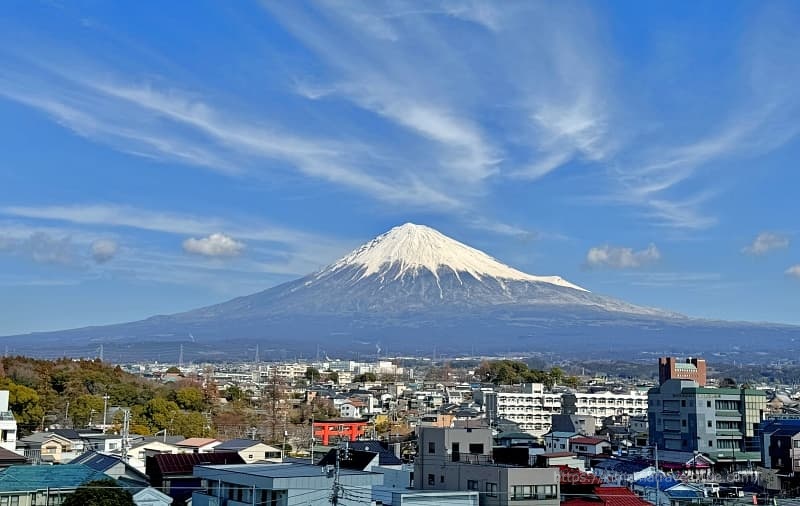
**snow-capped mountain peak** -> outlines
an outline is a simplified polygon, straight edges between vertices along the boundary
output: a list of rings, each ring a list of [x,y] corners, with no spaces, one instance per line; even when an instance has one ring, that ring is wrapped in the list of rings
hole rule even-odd
[[[584,291],[586,290],[557,276],[536,276],[525,273],[503,264],[485,253],[450,238],[428,226],[407,223],[390,230],[358,248],[319,273],[319,277],[353,267],[359,270],[361,279],[377,274],[392,272],[393,277],[397,279],[407,274],[414,275],[425,269],[437,277],[440,269],[449,269],[457,276],[461,273],[466,273],[478,279],[493,278],[504,280],[541,282]]]

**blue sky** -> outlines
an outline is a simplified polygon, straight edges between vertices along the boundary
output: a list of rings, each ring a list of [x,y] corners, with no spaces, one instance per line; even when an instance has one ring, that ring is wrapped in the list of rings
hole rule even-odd
[[[800,246],[798,242],[800,126],[800,6],[795,2],[424,2],[135,2],[6,2],[0,14],[0,335],[129,320],[184,310],[260,290],[319,269],[375,235],[408,221],[427,224],[529,273],[559,275],[597,292],[700,317],[800,323]]]

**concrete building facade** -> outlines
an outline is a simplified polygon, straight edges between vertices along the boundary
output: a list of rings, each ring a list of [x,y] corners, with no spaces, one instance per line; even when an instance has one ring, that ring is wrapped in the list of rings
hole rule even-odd
[[[703,388],[696,381],[671,379],[648,392],[648,426],[650,443],[656,445],[661,449],[688,452],[696,451],[706,454],[715,460],[725,462],[735,462],[760,461],[759,443],[757,436],[758,427],[766,410],[766,397],[764,391],[742,388]]]
[[[415,461],[414,485],[417,490],[453,491],[466,490],[480,493],[480,506],[506,506],[510,504],[522,506],[528,505],[555,506],[559,504],[560,482],[557,469],[508,466],[495,463],[492,457],[492,434],[489,428],[451,428],[419,427],[419,452]]]

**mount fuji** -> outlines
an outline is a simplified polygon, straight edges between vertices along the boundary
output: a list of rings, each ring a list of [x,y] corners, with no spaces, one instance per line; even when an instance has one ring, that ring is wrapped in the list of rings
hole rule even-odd
[[[566,355],[631,354],[646,352],[713,352],[774,347],[788,352],[800,338],[800,327],[692,319],[679,314],[636,305],[594,293],[560,277],[527,274],[506,265],[484,253],[452,239],[427,226],[408,223],[388,231],[314,274],[230,301],[174,315],[156,316],[137,322],[7,337],[3,341],[18,353],[41,355],[86,355],[102,345],[112,359],[117,352],[121,360],[152,358],[173,359],[179,342],[184,345],[187,358],[214,359],[250,357],[258,344],[262,358],[284,358],[323,350],[329,354],[358,353],[366,354],[388,349],[403,354],[451,354],[523,352],[551,352]]]

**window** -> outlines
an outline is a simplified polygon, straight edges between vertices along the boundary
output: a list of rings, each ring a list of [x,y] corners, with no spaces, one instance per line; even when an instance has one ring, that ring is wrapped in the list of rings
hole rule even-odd
[[[472,454],[483,454],[484,450],[484,447],[482,443],[473,443],[469,444],[469,453]]]
[[[687,426],[687,422],[685,419],[681,421],[683,422],[681,423],[682,427],[686,427]]]
[[[429,454],[433,454],[436,453],[435,442],[429,442],[428,445],[428,452]]]
[[[0,496],[0,506],[8,506],[9,504],[9,496]]]
[[[444,483],[445,480],[445,476],[444,475],[440,475],[440,483]]]
[[[433,474],[428,474],[427,481],[428,481],[428,485],[435,485],[435,475]]]
[[[474,480],[468,480],[467,483],[467,490],[476,491],[478,490],[478,481]]]
[[[682,407],[686,407],[686,400],[681,400],[681,405]]]
[[[495,483],[487,482],[486,485],[486,495],[490,497],[497,497],[497,484]]]
[[[456,442],[454,442],[451,446],[452,451],[451,452],[451,460],[454,462],[459,462],[460,460],[460,444]]]
[[[708,446],[711,447],[713,447],[713,440],[709,440],[708,442]]]
[[[712,427],[712,422],[713,421],[709,420],[707,422],[707,427],[710,427],[708,428]]]
[[[710,400],[705,404],[707,404],[707,408],[711,408],[711,402]]]
[[[19,506],[19,496],[13,496],[11,497],[10,498],[10,506]]]

